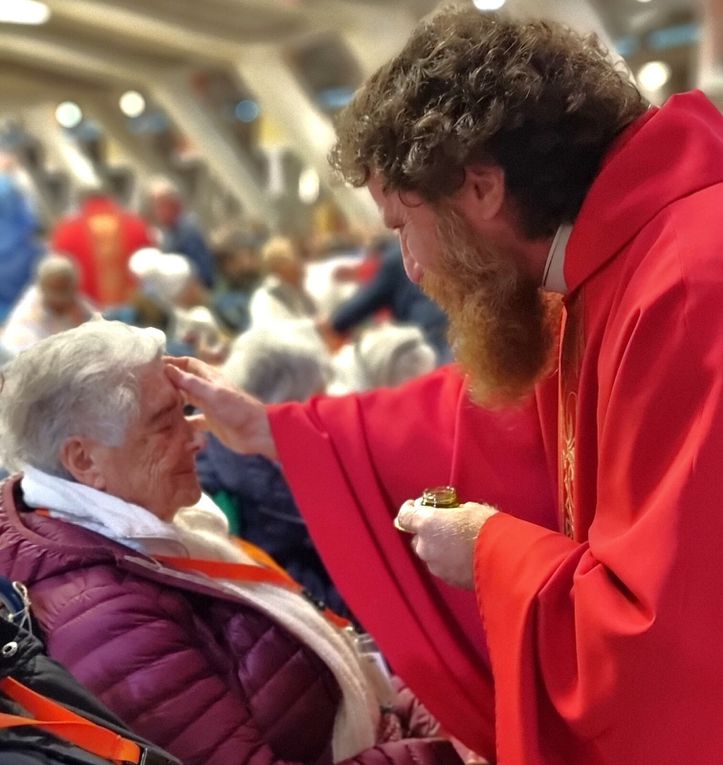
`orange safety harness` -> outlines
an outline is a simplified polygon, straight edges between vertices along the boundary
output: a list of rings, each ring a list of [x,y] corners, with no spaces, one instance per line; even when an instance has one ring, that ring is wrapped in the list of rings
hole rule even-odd
[[[145,765],[156,759],[153,752],[113,731],[74,713],[60,704],[32,690],[11,677],[5,677],[0,682],[0,692],[21,705],[32,717],[0,713],[0,730],[19,726],[34,726],[68,741],[82,749],[104,759],[122,764]],[[296,592],[308,598],[318,606],[323,616],[338,628],[343,629],[352,626],[350,622],[327,608],[318,605],[303,587],[297,582],[266,553],[256,546],[241,540],[234,540],[258,565],[237,564],[218,561],[161,556],[156,556],[156,560],[180,570],[193,571],[218,579],[272,583]],[[36,511],[47,516],[48,511],[43,508]]]
[[[258,565],[240,564],[221,561],[165,556],[153,556],[157,561],[181,570],[201,573],[213,579],[226,579],[236,581],[260,582],[275,584],[300,594],[308,599],[318,607],[322,615],[332,624],[341,629],[352,628],[351,622],[335,613],[314,599],[302,585],[297,582],[264,551],[252,544],[239,540],[234,540]]]
[[[180,570],[201,573],[213,579],[225,579],[241,581],[272,583],[298,593],[318,607],[322,615],[332,624],[341,629],[354,628],[351,622],[335,613],[317,600],[301,585],[297,582],[262,549],[255,545],[238,538],[232,537],[232,541],[259,565],[238,564],[220,561],[156,555],[153,559]],[[49,518],[49,511],[45,508],[36,508],[35,512]]]
[[[212,579],[230,579],[239,582],[264,582],[277,585],[298,593],[314,604],[326,620],[340,629],[354,628],[351,622],[325,606],[313,597],[310,592],[292,577],[266,552],[259,547],[242,539],[232,537],[232,541],[259,565],[253,566],[242,563],[229,563],[225,561],[207,560],[199,558],[179,558],[169,555],[153,555],[155,560],[182,571],[194,571],[200,574],[204,574]],[[39,515],[50,516],[47,508],[39,507],[34,509]]]
[[[0,692],[21,705],[32,717],[0,713],[0,729],[24,726],[34,726],[68,741],[82,749],[112,762],[142,764],[151,761],[146,758],[147,750],[137,743],[122,736],[114,731],[80,716],[52,700],[37,693],[11,677],[5,677],[0,682]]]

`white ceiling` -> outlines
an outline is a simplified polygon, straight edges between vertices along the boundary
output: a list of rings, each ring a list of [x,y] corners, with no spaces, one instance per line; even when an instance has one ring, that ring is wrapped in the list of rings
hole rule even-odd
[[[130,71],[139,68],[146,72],[181,65],[192,66],[219,60],[236,49],[250,44],[269,43],[281,46],[293,45],[311,36],[331,32],[343,34],[364,23],[364,16],[376,17],[393,6],[384,0],[169,0],[46,0],[52,12],[49,22],[39,28],[0,24],[0,63],[2,67],[2,80],[6,82],[22,68],[25,82],[51,83],[56,87],[64,77],[71,88],[81,84],[103,84],[114,78],[106,66],[74,66],[72,56],[64,63],[60,53],[63,47],[117,63],[126,62]],[[693,18],[690,0],[653,0],[643,3],[633,0],[590,0],[612,40],[630,34],[641,35],[660,26],[678,23]],[[394,13],[408,15],[411,23],[434,6],[433,0],[393,0]],[[555,5],[555,0],[543,0],[534,4],[541,14]]]

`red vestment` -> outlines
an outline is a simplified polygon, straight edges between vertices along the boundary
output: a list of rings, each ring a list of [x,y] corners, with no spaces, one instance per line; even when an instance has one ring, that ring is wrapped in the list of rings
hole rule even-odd
[[[80,273],[80,290],[98,306],[105,307],[122,303],[130,297],[134,284],[128,265],[131,255],[140,248],[152,245],[152,238],[144,221],[139,217],[125,210],[110,198],[94,197],[86,200],[78,214],[59,221],[52,235],[52,246],[55,251],[72,256],[78,265]]]
[[[542,420],[543,433],[559,430],[560,528],[569,534],[552,532],[503,513],[491,519],[478,537],[475,568],[479,606],[486,625],[495,683],[499,760],[507,765],[657,763],[723,763],[723,643],[723,608],[720,547],[723,531],[723,238],[723,118],[701,93],[674,96],[663,108],[648,113],[624,133],[610,153],[583,204],[566,251],[566,317],[561,350],[559,420]]]
[[[504,765],[617,765],[624,763],[723,763],[723,680],[723,605],[719,545],[723,535],[723,370],[723,229],[716,218],[723,213],[723,118],[701,93],[677,96],[631,125],[609,153],[576,219],[564,262],[568,292],[559,373],[537,386],[534,405],[525,411],[495,414],[466,406],[461,383],[449,370],[401,389],[351,399],[281,407],[272,411],[272,425],[287,474],[323,558],[349,604],[376,637],[396,669],[451,732],[480,753],[492,756],[490,678],[464,596],[427,577],[409,549],[408,540],[386,525],[400,503],[433,483],[456,482],[463,498],[489,502],[503,510],[484,525],[477,543],[475,566],[477,600],[486,631],[494,683],[497,757]],[[556,496],[558,532],[544,527],[552,493]]]
[[[315,543],[340,592],[362,623],[374,636],[395,670],[439,719],[447,731],[478,752],[494,752],[494,723],[492,685],[482,631],[473,593],[449,587],[431,575],[410,549],[410,537],[394,529],[392,522],[401,503],[426,487],[453,482],[465,500],[489,501],[540,524],[554,525],[554,496],[535,403],[520,411],[492,413],[470,404],[462,378],[454,367],[448,367],[400,388],[335,399],[319,398],[306,405],[286,404],[270,408],[273,431],[285,471]]]

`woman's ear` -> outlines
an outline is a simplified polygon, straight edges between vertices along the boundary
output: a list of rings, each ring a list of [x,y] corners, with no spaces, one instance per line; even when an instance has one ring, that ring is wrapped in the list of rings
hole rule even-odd
[[[462,205],[471,220],[486,221],[492,221],[502,210],[504,204],[506,191],[504,170],[500,166],[494,165],[479,165],[466,168],[465,180],[461,190],[461,199]]]
[[[100,490],[105,490],[106,484],[101,468],[96,459],[96,445],[92,440],[78,436],[71,436],[65,440],[60,449],[59,458],[64,467],[78,483]]]

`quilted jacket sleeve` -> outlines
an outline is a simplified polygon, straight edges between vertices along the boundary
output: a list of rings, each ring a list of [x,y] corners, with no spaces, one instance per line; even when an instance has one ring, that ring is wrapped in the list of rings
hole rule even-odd
[[[462,761],[449,741],[441,739],[405,739],[400,741],[384,743],[372,748],[368,749],[354,757],[344,761],[342,765],[350,765],[354,763],[358,765],[462,765]]]
[[[259,722],[239,670],[242,661],[234,662],[228,657],[228,644],[224,642],[228,624],[219,625],[212,612],[205,613],[183,593],[142,581],[116,570],[105,570],[102,577],[88,576],[89,587],[78,587],[79,581],[43,582],[33,594],[42,626],[46,630],[48,650],[134,730],[178,756],[187,765],[267,765],[302,761],[282,758],[272,747],[273,732],[262,728],[268,721]],[[325,745],[324,750],[306,753],[303,762],[324,765],[331,762]],[[266,667],[268,676],[283,684],[284,678]],[[249,661],[259,656],[251,653],[242,659]],[[251,675],[258,676],[257,670],[245,667]],[[64,599],[63,591],[73,596]]]
[[[461,765],[461,760],[450,742],[441,738],[441,726],[435,718],[398,677],[393,677],[392,682],[397,694],[397,702],[394,709],[394,713],[400,727],[401,740],[386,741],[344,762],[362,765]]]

